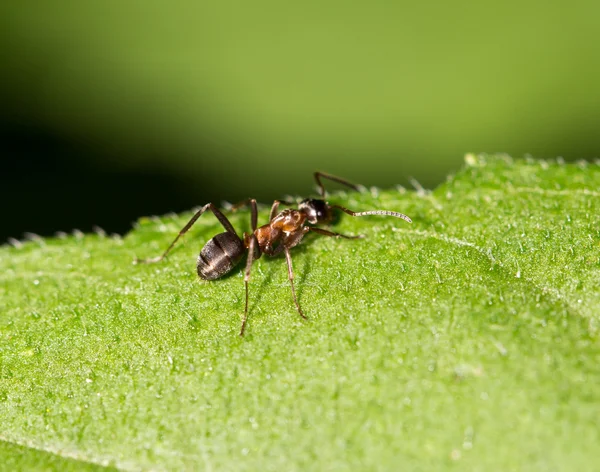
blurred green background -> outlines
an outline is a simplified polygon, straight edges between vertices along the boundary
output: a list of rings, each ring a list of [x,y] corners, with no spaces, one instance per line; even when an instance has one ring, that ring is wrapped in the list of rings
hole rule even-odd
[[[103,1],[77,2],[56,0],[49,2],[3,2],[0,8],[0,127],[2,135],[2,175],[0,183],[4,217],[0,237],[20,237],[24,230],[48,235],[57,230],[90,229],[94,223],[110,231],[125,232],[137,216],[183,210],[210,201],[237,201],[252,195],[265,202],[289,193],[306,195],[313,190],[312,171],[321,169],[370,186],[408,185],[409,176],[431,188],[460,166],[465,152],[507,152],[518,158],[528,153],[538,158],[592,159],[600,155],[600,49],[599,44],[600,2],[507,1],[503,2],[275,1]]]

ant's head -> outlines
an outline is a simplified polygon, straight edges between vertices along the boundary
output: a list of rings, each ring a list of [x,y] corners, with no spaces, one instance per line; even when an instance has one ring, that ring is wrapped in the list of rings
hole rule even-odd
[[[315,199],[306,199],[299,203],[299,210],[305,213],[307,217],[308,223],[314,224],[328,222],[332,219],[332,214],[329,204],[323,200]]]

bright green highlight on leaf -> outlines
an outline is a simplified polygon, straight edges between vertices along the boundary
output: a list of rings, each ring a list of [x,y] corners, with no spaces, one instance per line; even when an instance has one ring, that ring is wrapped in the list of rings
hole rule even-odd
[[[593,165],[565,165],[559,162],[514,161],[506,157],[467,156],[467,167],[431,193],[394,190],[333,194],[330,200],[356,210],[391,209],[410,215],[413,225],[391,218],[341,216],[335,231],[368,236],[355,242],[309,235],[292,253],[299,300],[310,321],[301,320],[291,298],[284,258],[262,258],[253,266],[249,323],[244,339],[237,336],[244,307],[243,264],[230,276],[215,282],[198,281],[194,263],[201,246],[222,229],[212,215],[205,214],[167,261],[153,265],[133,266],[133,258],[157,256],[191,215],[145,219],[123,240],[95,235],[38,241],[0,249],[0,440],[0,463],[9,463],[26,449],[33,465],[50,467],[56,460],[88,467],[98,464],[124,469],[215,470],[591,470],[597,463],[600,446],[600,341],[600,167]],[[247,211],[230,216],[238,231],[249,230]]]

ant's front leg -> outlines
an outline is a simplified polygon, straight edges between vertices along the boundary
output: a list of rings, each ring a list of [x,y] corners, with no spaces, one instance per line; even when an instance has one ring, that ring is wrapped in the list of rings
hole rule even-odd
[[[194,224],[203,213],[208,210],[211,210],[212,212],[222,225],[226,231],[235,235],[238,237],[231,223],[214,204],[208,203],[195,213],[189,221],[180,231],[173,241],[164,252],[163,254],[155,258],[141,259],[136,258],[133,264],[143,264],[160,262],[167,256],[176,243]]]
[[[275,255],[283,250],[284,251],[288,268],[288,277],[290,284],[294,302],[298,312],[302,318],[307,319],[303,312],[297,299],[294,283],[294,276],[292,263],[290,249],[294,247],[300,243],[303,237],[310,229],[309,227],[302,227],[297,230],[290,233],[285,234],[280,244],[272,254]]]
[[[319,228],[315,227],[309,227],[309,231],[319,234],[330,237],[342,238],[347,239],[361,239],[365,237],[364,235],[353,235],[351,236],[333,232]]]
[[[302,310],[296,296],[294,284],[294,276],[291,257],[289,248],[286,246],[284,246],[284,250],[288,268],[288,277],[290,284],[294,302],[296,306],[298,312],[302,318],[307,319]]]

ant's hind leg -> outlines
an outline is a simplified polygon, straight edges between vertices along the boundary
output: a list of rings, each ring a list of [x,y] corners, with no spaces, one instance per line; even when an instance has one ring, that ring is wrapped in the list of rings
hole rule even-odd
[[[233,227],[229,221],[214,204],[208,203],[195,213],[185,226],[183,227],[175,238],[162,255],[154,258],[144,259],[140,259],[136,258],[134,261],[135,264],[139,264],[154,263],[162,261],[166,257],[177,242],[194,224],[203,213],[207,210],[211,210],[227,232],[237,235]]]

